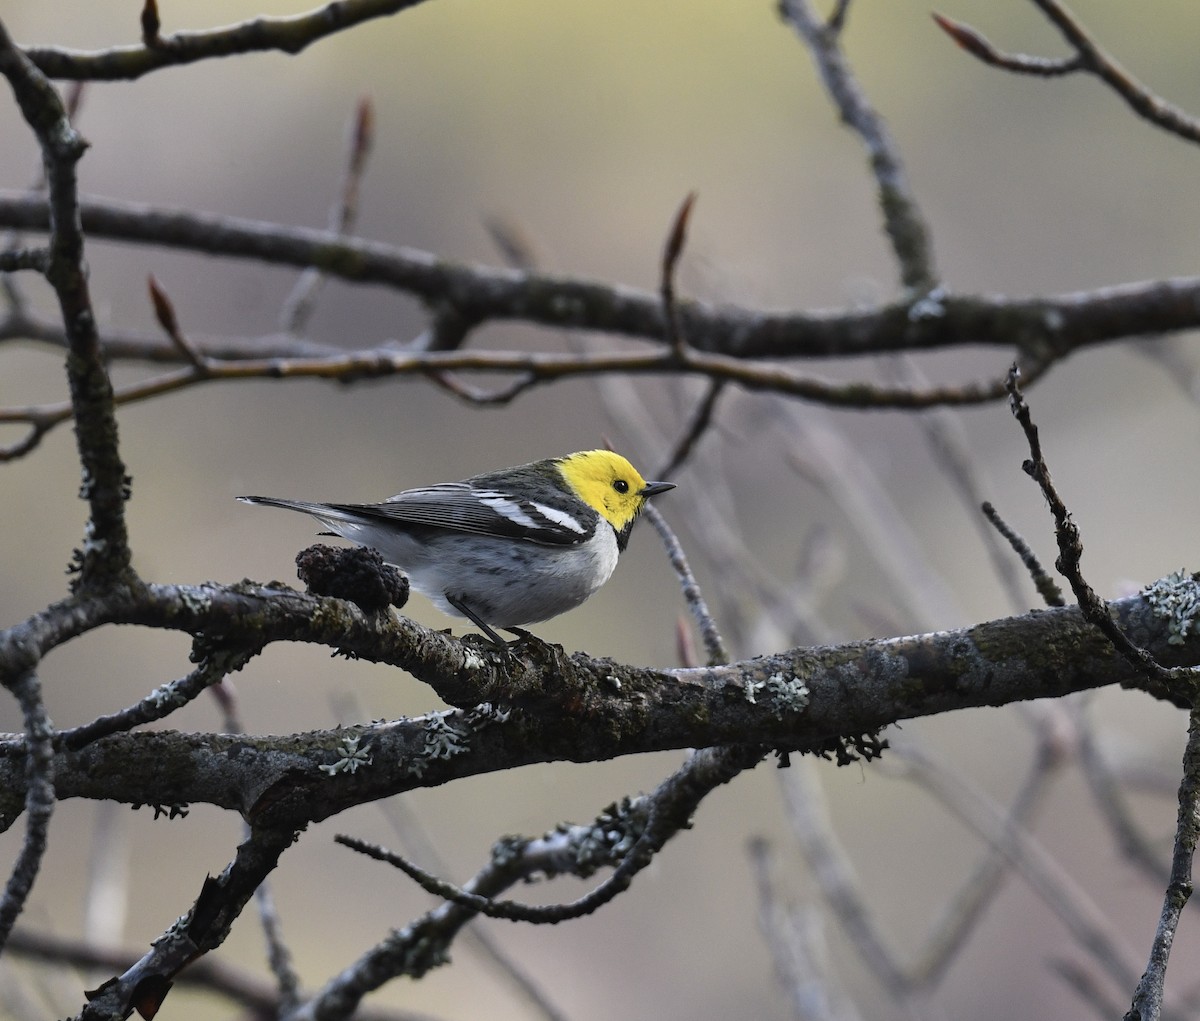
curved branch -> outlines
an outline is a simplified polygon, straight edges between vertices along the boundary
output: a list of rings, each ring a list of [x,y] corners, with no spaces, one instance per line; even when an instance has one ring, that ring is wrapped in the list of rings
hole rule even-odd
[[[985,63],[1014,73],[1053,77],[1079,72],[1094,74],[1113,90],[1136,114],[1156,126],[1190,142],[1200,142],[1200,120],[1156,94],[1133,76],[1099,45],[1066,7],[1054,0],[1032,0],[1076,52],[1072,57],[1054,59],[1002,52],[976,30],[939,14],[933,14],[934,21],[964,50]]]
[[[736,744],[761,744],[796,750],[823,750],[838,736],[873,732],[895,721],[962,708],[1054,696],[1116,683],[1139,688],[1149,684],[1073,606],[989,622],[968,629],[781,653],[719,667],[671,670],[639,669],[531,642],[505,666],[480,647],[400,618],[369,616],[347,603],[264,586],[148,586],[143,594],[60,607],[56,621],[26,622],[13,648],[0,641],[0,665],[19,651],[34,658],[71,635],[105,623],[135,623],[197,633],[201,642],[232,649],[284,640],[321,644],[364,659],[398,666],[424,682],[461,711],[284,738],[162,732],[120,734],[95,741],[82,753],[57,752],[55,763],[57,795],[165,805],[202,802],[236,810],[261,824],[300,826],[396,793],[535,762],[592,761],[648,751]],[[1108,605],[1122,629],[1163,663],[1200,663],[1200,633],[1186,634],[1149,599],[1138,595]],[[25,741],[15,738],[0,744],[0,824],[10,826],[23,807]],[[481,704],[499,701],[512,708],[503,713]],[[204,766],[221,761],[220,773]]]
[[[24,776],[24,807],[27,818],[25,839],[0,900],[0,952],[4,946],[31,890],[47,847],[49,822],[56,804],[56,792],[54,783],[53,728],[42,699],[40,683],[34,670],[26,670],[13,677],[0,668],[0,675],[21,706],[26,729],[24,743],[27,752],[20,757],[20,770]]]
[[[989,295],[947,295],[915,305],[905,300],[870,309],[836,309],[801,312],[770,311],[691,300],[678,302],[680,324],[692,349],[739,358],[838,358],[976,345],[1023,349],[1044,361],[1099,343],[1200,327],[1200,277],[1187,277],[1121,284],[1089,291],[1020,298]],[[311,266],[347,281],[384,285],[409,293],[427,303],[452,306],[470,328],[488,321],[521,321],[540,326],[609,333],[665,343],[661,297],[655,292],[558,275],[451,262],[426,251],[342,236],[334,232],[95,198],[81,201],[82,226],[92,237],[139,243],[302,268]],[[46,199],[0,188],[0,226],[43,231],[49,222]],[[170,357],[163,341],[157,357]]]
[[[471,404],[504,405],[535,386],[580,376],[657,374],[677,376],[692,374],[707,378],[715,385],[736,383],[749,390],[772,392],[838,407],[866,409],[914,409],[948,405],[977,405],[1006,397],[1006,377],[958,385],[914,389],[861,382],[827,382],[768,363],[751,362],[684,349],[657,352],[553,354],[496,351],[460,352],[369,350],[336,357],[289,357],[218,362],[197,351],[198,363],[125,386],[113,394],[116,405],[132,404],[203,384],[234,381],[317,378],[349,383],[395,376],[422,376]],[[31,430],[21,441],[0,450],[0,463],[28,454],[52,428],[71,419],[74,405],[63,403],[0,409],[0,424],[24,424]],[[469,387],[450,373],[512,373],[513,380],[491,391]],[[1026,380],[1037,380],[1048,366],[1032,364],[1023,372]]]
[[[97,51],[75,51],[57,47],[30,47],[25,51],[30,60],[48,77],[59,79],[90,80],[131,80],[165,67],[194,63],[201,60],[247,53],[276,51],[297,54],[314,42],[363,22],[397,13],[418,5],[423,0],[337,0],[305,14],[287,17],[260,17],[226,27],[154,37],[150,45],[116,46]]]
[[[844,6],[836,10],[829,21],[822,20],[810,0],[780,0],[780,14],[801,35],[812,54],[825,87],[836,105],[842,121],[859,135],[867,150],[878,188],[885,229],[900,267],[902,284],[918,295],[929,292],[939,285],[929,230],[912,191],[897,148],[890,136],[883,119],[873,107],[862,90],[839,44],[846,11]]]
[[[129,481],[119,451],[112,388],[101,351],[84,260],[84,235],[79,213],[76,167],[88,145],[73,128],[60,96],[44,77],[16,47],[0,23],[0,73],[9,81],[23,116],[37,138],[45,169],[48,195],[43,203],[50,237],[45,275],[55,292],[70,349],[66,364],[83,479],[83,495],[90,505],[88,532],[79,557],[79,584],[107,585],[131,576],[131,559],[124,510]],[[41,438],[36,427],[28,441]]]

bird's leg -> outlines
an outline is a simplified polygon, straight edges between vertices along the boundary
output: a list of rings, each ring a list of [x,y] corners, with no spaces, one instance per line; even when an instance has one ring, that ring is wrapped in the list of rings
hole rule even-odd
[[[445,596],[447,602],[477,626],[502,655],[508,658],[508,643],[494,630],[475,613],[465,601],[447,592]]]

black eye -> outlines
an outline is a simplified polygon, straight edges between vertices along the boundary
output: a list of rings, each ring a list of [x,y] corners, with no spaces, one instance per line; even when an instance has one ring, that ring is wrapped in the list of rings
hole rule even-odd
[[[623,479],[618,479],[613,482],[613,488],[619,493],[624,494],[629,491],[629,485],[627,481]]]

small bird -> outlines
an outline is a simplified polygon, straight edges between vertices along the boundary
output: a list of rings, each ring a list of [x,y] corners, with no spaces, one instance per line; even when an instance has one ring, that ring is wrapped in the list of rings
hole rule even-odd
[[[502,649],[505,644],[491,626],[520,633],[520,625],[543,621],[577,607],[610,578],[636,520],[649,498],[675,488],[671,482],[647,482],[626,458],[607,450],[589,450],[478,475],[465,480],[404,491],[379,504],[319,503],[253,496],[239,497],[244,502],[285,508],[310,514],[334,534],[375,550],[409,576],[411,585],[447,614],[468,618]]]

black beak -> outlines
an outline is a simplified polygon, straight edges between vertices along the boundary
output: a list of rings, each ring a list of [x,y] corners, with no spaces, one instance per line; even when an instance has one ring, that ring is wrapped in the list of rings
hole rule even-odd
[[[675,484],[667,482],[647,482],[644,487],[640,490],[640,495],[647,498],[663,493],[672,489],[677,488]]]

